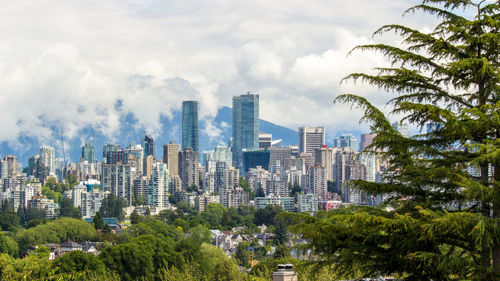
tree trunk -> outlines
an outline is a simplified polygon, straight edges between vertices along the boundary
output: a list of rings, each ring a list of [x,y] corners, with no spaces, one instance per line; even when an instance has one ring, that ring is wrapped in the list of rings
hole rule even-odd
[[[493,173],[494,181],[495,187],[494,185],[495,196],[493,206],[493,218],[497,220],[497,224],[498,224],[500,228],[500,161],[498,160],[494,164]],[[493,256],[493,265],[499,272],[500,270],[500,245],[498,242],[494,241]]]
[[[483,239],[482,253],[483,265],[483,266],[487,267],[491,267],[492,263],[490,249],[486,244],[486,239]],[[489,186],[488,168],[488,164],[484,164],[480,164],[480,183],[485,187]],[[491,215],[491,206],[490,202],[484,202],[483,200],[482,205],[482,215],[486,217],[490,217]],[[495,204],[494,207],[496,207]]]

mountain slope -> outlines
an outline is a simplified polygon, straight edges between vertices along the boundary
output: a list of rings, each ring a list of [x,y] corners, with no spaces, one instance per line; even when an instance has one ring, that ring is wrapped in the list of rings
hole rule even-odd
[[[112,139],[97,131],[92,128],[84,128],[80,130],[79,136],[70,140],[65,139],[65,144],[66,157],[73,162],[78,161],[81,155],[81,146],[86,141],[91,141],[96,148],[97,159],[102,159],[102,148],[105,143],[118,143],[125,147],[132,141],[139,143],[147,131],[143,128],[137,128],[137,119],[131,114],[122,116],[120,130],[114,135]],[[232,136],[232,110],[228,107],[221,107],[214,119],[210,123],[205,120],[201,120],[199,124],[200,148],[201,151],[211,149],[216,145],[222,143],[226,143]],[[56,148],[56,157],[62,157],[62,147],[58,131],[54,127],[52,130],[53,141],[48,143],[41,143],[36,137],[20,136],[16,144],[12,145],[6,142],[0,143],[0,156],[11,154],[16,155],[21,163],[26,166],[29,157],[39,153],[39,149],[41,145],[50,145]],[[156,157],[161,157],[162,153],[162,145],[168,143],[171,139],[177,143],[181,143],[181,131],[182,115],[180,111],[176,111],[172,119],[164,117],[160,118],[161,126],[161,133],[155,137],[156,145]],[[263,120],[259,120],[260,131],[273,134],[273,139],[282,139],[285,146],[297,143],[297,132],[291,129]]]

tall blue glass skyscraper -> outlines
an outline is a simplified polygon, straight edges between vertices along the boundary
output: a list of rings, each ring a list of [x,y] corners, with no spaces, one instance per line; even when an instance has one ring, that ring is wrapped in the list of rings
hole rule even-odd
[[[92,163],[96,162],[96,152],[95,148],[90,142],[86,142],[84,146],[82,148],[82,154],[81,158],[88,161],[90,163]]]
[[[190,148],[194,151],[199,151],[198,123],[198,101],[184,101],[182,104],[182,150]]]
[[[252,150],[257,150],[259,147],[258,141],[259,127],[259,95],[258,95],[248,93],[244,95],[233,97],[233,106],[232,110],[233,116],[232,124],[233,142],[233,163],[237,168],[242,169],[242,150],[245,149],[249,151]]]
[[[155,150],[155,142],[154,138],[150,135],[145,135],[142,141],[142,145],[144,150],[144,157],[151,155],[154,157],[152,158],[156,157]]]

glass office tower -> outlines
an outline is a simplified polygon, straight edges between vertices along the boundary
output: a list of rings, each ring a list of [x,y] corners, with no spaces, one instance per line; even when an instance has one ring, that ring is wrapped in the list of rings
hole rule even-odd
[[[259,95],[258,95],[248,93],[244,95],[233,97],[233,106],[232,110],[233,118],[232,122],[233,142],[233,164],[242,171],[242,151],[244,150],[248,151],[257,150],[259,147],[258,139],[259,131]]]
[[[182,104],[182,150],[190,148],[194,151],[199,151],[198,123],[198,101],[184,101]]]

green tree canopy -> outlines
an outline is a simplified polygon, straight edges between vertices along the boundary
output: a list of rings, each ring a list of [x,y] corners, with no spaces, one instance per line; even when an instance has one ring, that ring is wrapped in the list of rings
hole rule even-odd
[[[61,198],[59,201],[59,216],[62,217],[69,217],[79,219],[82,217],[80,209],[73,206],[72,200],[68,198]]]
[[[82,220],[67,218],[62,218],[44,224],[40,224],[34,227],[22,231],[16,234],[13,238],[18,242],[21,252],[29,248],[27,247],[41,245],[48,243],[60,243],[69,239],[79,242],[86,241],[95,241],[96,235],[94,227],[90,224]]]
[[[118,197],[113,194],[110,194],[103,199],[101,207],[99,211],[103,217],[107,218],[111,217],[116,218],[120,221],[124,219],[124,213],[123,208],[127,206],[127,205],[123,198]]]
[[[349,75],[346,79],[361,80],[382,89],[396,92],[397,96],[390,101],[393,115],[402,116],[402,120],[423,128],[432,123],[434,130],[411,137],[405,137],[393,128],[385,115],[365,98],[350,94],[340,96],[335,100],[351,104],[364,110],[363,121],[370,122],[372,132],[378,134],[368,149],[384,158],[388,164],[383,184],[358,180],[352,182],[353,186],[369,194],[384,195],[389,198],[382,208],[355,207],[324,214],[317,218],[298,215],[295,229],[310,240],[313,252],[321,256],[323,264],[332,265],[337,273],[345,277],[371,277],[379,275],[388,275],[407,280],[500,280],[500,184],[499,146],[500,142],[499,55],[500,4],[496,1],[448,0],[423,0],[420,5],[410,8],[407,13],[422,12],[434,15],[442,20],[428,33],[400,25],[385,25],[374,33],[394,32],[402,37],[402,46],[376,44],[359,46],[354,49],[381,52],[393,63],[388,67],[378,67],[374,74],[356,73]]]
[[[61,257],[56,260],[53,265],[57,270],[58,273],[70,273],[88,271],[92,271],[98,274],[104,273],[106,269],[104,263],[96,256],[92,254],[88,254],[82,251],[72,251],[65,254]]]

